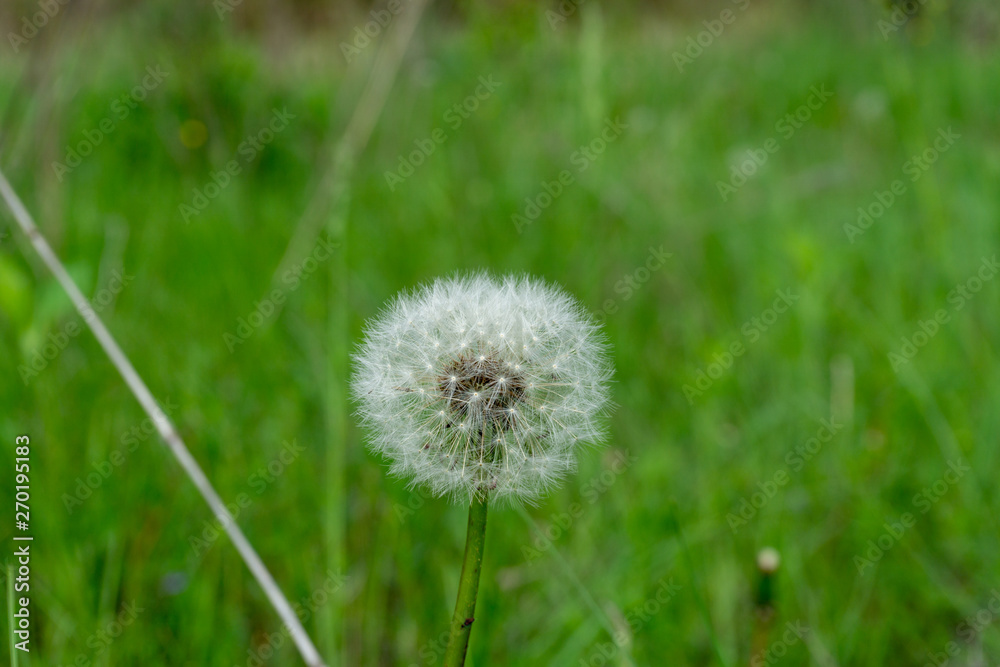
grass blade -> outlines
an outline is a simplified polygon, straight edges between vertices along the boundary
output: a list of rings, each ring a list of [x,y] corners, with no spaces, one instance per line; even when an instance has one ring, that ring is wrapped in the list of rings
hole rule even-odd
[[[41,259],[52,272],[147,415],[168,447],[204,498],[286,626],[307,665],[311,667],[323,667],[323,661],[292,608],[257,553],[236,524],[235,520],[182,440],[168,417],[158,406],[152,394],[133,366],[75,283],[36,226],[26,208],[11,187],[4,174],[0,170],[0,194]]]

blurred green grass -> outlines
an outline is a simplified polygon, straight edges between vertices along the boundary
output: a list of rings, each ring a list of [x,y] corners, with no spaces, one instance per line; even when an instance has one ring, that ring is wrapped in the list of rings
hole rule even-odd
[[[947,298],[997,248],[1000,76],[996,50],[941,25],[930,38],[880,37],[877,8],[855,10],[851,18],[753,5],[680,74],[671,56],[704,26],[656,18],[629,20],[586,7],[568,24],[551,29],[542,9],[520,8],[471,10],[463,24],[432,15],[419,30],[369,142],[347,182],[344,246],[292,289],[274,274],[310,202],[330,200],[322,177],[365,82],[377,45],[347,65],[338,45],[348,30],[262,44],[211,15],[190,23],[135,11],[97,22],[35,58],[0,60],[3,167],[86,294],[96,296],[119,267],[135,278],[101,314],[157,396],[178,406],[171,416],[224,499],[251,496],[238,521],[292,601],[307,599],[345,561],[343,586],[305,622],[332,664],[429,665],[453,604],[464,534],[465,510],[422,497],[387,475],[337,401],[345,383],[343,351],[358,341],[363,322],[400,289],[458,270],[526,271],[562,284],[596,312],[614,304],[605,321],[617,368],[610,446],[581,454],[579,474],[526,516],[543,532],[575,502],[584,511],[530,562],[525,547],[545,546],[516,510],[492,512],[471,664],[598,665],[599,647],[672,576],[681,591],[642,623],[609,664],[746,664],[751,658],[755,552],[768,544],[781,550],[775,642],[786,621],[809,626],[808,640],[790,645],[785,662],[800,664],[922,664],[953,640],[962,648],[957,665],[1000,653],[995,632],[957,640],[962,620],[986,605],[998,568],[995,478],[998,426],[997,285],[990,281],[957,312]],[[225,537],[196,557],[190,543],[211,515],[155,436],[142,441],[83,504],[68,514],[63,499],[145,418],[87,331],[25,385],[17,371],[52,334],[78,318],[5,213],[0,247],[0,433],[32,435],[35,652],[24,664],[71,664],[80,654],[98,664],[245,664],[279,622]],[[808,97],[811,85],[835,92],[726,203],[715,185]],[[522,234],[511,221],[611,118],[629,126]],[[948,126],[962,136],[852,244],[843,228]],[[972,468],[876,564],[860,575],[855,561],[958,457]],[[51,167],[157,64],[170,73],[61,183]],[[844,427],[735,534],[727,520],[833,413]],[[952,318],[897,375],[886,358],[942,307]],[[447,137],[410,177],[390,191],[384,175],[438,127]],[[187,225],[178,211],[233,158],[242,171]],[[230,353],[225,340],[275,287],[288,301]],[[737,340],[747,350],[691,404],[682,390]],[[741,329],[770,306],[780,288],[801,298],[752,344]],[[105,651],[87,641],[132,600],[145,611]],[[240,143],[266,126],[276,108],[296,115],[251,161],[241,158]],[[444,115],[475,90],[480,75],[502,83],[456,130]],[[258,494],[250,478],[293,439],[306,449]],[[620,286],[660,247],[673,256],[632,290]],[[178,132],[189,119],[207,126],[207,144],[187,149]],[[267,664],[299,664],[287,640]],[[624,451],[636,459],[620,476],[607,474]],[[3,448],[3,470],[13,470],[12,447]]]

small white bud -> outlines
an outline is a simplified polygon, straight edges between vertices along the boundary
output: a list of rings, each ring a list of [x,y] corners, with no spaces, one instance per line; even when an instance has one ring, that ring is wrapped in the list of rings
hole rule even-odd
[[[766,547],[757,554],[757,564],[758,568],[762,573],[769,574],[776,572],[780,565],[780,555],[778,551],[771,547]]]

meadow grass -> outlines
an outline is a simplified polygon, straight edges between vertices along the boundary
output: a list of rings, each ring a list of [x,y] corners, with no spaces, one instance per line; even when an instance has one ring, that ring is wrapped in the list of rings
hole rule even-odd
[[[463,24],[432,15],[419,28],[369,143],[355,163],[340,199],[318,186],[360,93],[378,45],[346,64],[336,36],[319,31],[262,43],[214,16],[124,14],[34,45],[45,57],[0,60],[3,167],[85,293],[96,297],[119,268],[134,277],[100,313],[171,416],[224,500],[250,499],[237,520],[293,603],[308,599],[334,573],[335,593],[309,613],[306,626],[332,664],[431,665],[443,652],[464,542],[466,511],[410,490],[365,449],[345,402],[347,359],[365,321],[399,290],[457,270],[526,271],[561,284],[605,319],[617,369],[609,446],[582,453],[578,474],[536,508],[492,511],[469,665],[594,665],[615,636],[628,636],[608,664],[746,664],[750,661],[755,553],[768,544],[780,549],[774,643],[789,622],[810,628],[782,657],[789,664],[920,664],[955,640],[960,664],[1000,652],[995,632],[961,636],[963,619],[986,606],[996,582],[1000,536],[996,520],[998,283],[988,278],[968,299],[954,296],[997,250],[999,65],[995,49],[942,27],[920,46],[900,32],[883,41],[874,9],[843,19],[752,6],[681,73],[672,58],[703,25],[603,15],[594,8],[553,30],[541,10],[475,10]],[[33,436],[35,650],[21,664],[207,664],[244,665],[279,627],[277,618],[225,537],[197,556],[191,543],[212,516],[157,438],[141,434],[144,416],[87,331],[77,336],[42,370],[23,383],[18,369],[77,316],[4,212],[0,253],[0,432],[6,444],[22,432]],[[60,182],[52,167],[158,64],[169,74]],[[313,240],[287,258],[298,278],[274,274],[305,211],[318,197],[324,230],[340,245],[328,260],[305,264]],[[716,183],[772,137],[779,148],[724,202]],[[233,159],[240,171],[187,223],[180,209]],[[118,450],[124,461],[70,512],[63,497]],[[565,169],[573,179],[530,225],[511,221]],[[913,182],[905,165],[950,127],[959,137]],[[862,235],[844,232],[898,178],[905,188]],[[775,124],[807,102],[813,85],[834,92],[788,137]],[[582,172],[576,151],[599,136],[610,118],[627,126]],[[244,340],[228,339],[274,289],[285,302]],[[915,520],[870,567],[856,561],[907,511]],[[428,137],[436,147],[404,182],[389,185],[385,175]],[[905,365],[889,361],[941,309],[949,317]],[[295,116],[250,158],[239,146],[270,123],[276,108]],[[500,82],[456,128],[450,109],[475,92],[482,76]],[[143,609],[108,647],[95,635],[128,605]],[[178,130],[189,119],[206,125],[207,144],[185,148]],[[776,491],[734,530],[732,517],[771,481]],[[840,426],[814,453],[794,452],[820,433],[823,419]],[[267,664],[298,664],[288,639]],[[711,370],[716,376],[698,396],[683,389]],[[771,320],[779,289],[798,298]],[[672,581],[668,601],[636,614]],[[298,448],[269,477],[286,441]],[[938,487],[955,460],[969,470]],[[13,471],[13,447],[3,447],[1,470]],[[647,273],[647,261],[661,251],[671,255]],[[2,482],[0,499],[12,506],[11,485]]]

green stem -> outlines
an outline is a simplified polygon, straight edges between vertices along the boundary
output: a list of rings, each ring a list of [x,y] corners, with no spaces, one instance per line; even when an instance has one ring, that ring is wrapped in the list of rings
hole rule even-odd
[[[445,654],[444,667],[462,667],[465,662],[472,624],[475,619],[475,609],[484,549],[487,512],[487,499],[473,498],[469,511],[466,546],[464,557],[455,610],[451,621],[449,642]]]

